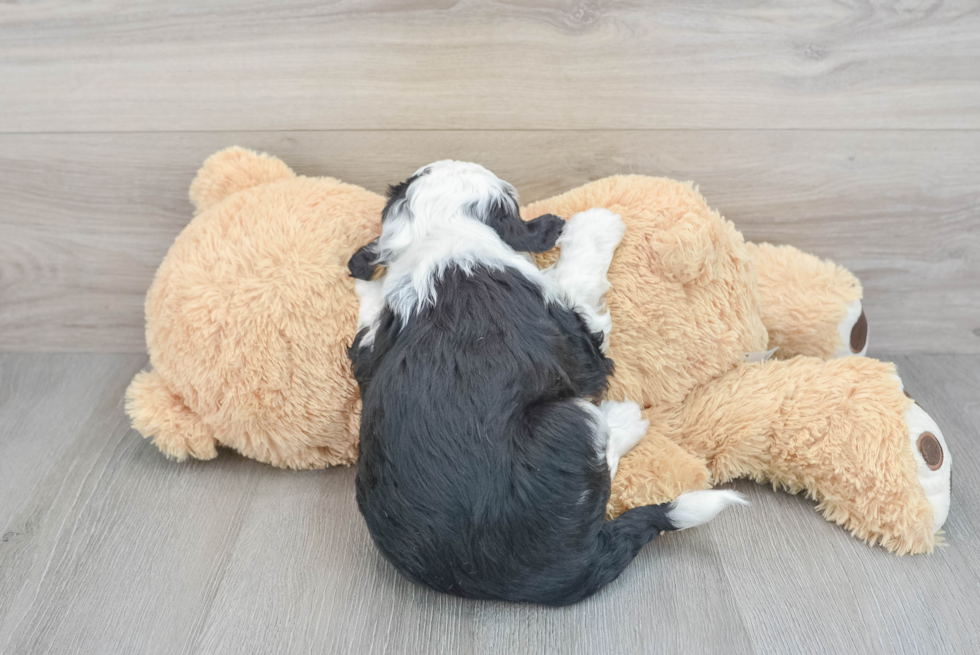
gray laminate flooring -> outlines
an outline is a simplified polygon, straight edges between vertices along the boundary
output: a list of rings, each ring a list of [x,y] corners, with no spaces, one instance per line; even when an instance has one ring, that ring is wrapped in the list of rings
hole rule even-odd
[[[899,557],[862,544],[818,515],[809,501],[746,482],[736,484],[754,503],[749,510],[727,512],[705,527],[663,537],[648,545],[620,579],[581,605],[558,609],[468,601],[436,594],[401,579],[374,549],[353,501],[353,469],[298,472],[279,470],[224,451],[212,462],[171,463],[129,427],[122,408],[125,385],[147,360],[141,355],[0,354],[0,651],[5,654],[96,653],[706,653],[980,653],[980,465],[973,452],[980,429],[980,355],[915,355],[894,357],[908,388],[941,424],[955,460],[953,500],[944,547],[927,556]]]

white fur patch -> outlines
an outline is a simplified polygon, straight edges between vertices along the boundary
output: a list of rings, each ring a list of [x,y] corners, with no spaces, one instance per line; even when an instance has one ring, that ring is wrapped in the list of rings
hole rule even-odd
[[[574,215],[567,222],[558,241],[561,251],[560,260],[543,272],[555,285],[571,306],[578,310],[586,321],[591,331],[603,334],[603,353],[608,349],[608,338],[612,328],[612,319],[605,305],[604,295],[611,288],[606,275],[614,253],[627,229],[620,216],[604,208],[594,208]]]
[[[748,501],[739,493],[727,490],[705,490],[689,492],[681,495],[673,502],[668,516],[676,529],[681,530],[701,525],[709,521],[729,506],[736,505],[749,505]]]
[[[906,419],[909,430],[909,443],[917,465],[917,476],[927,499],[933,510],[933,530],[938,532],[947,518],[950,504],[951,488],[951,475],[952,457],[941,431],[935,421],[918,404],[914,404],[907,410]],[[942,465],[936,470],[931,470],[919,450],[918,445],[919,436],[927,431],[935,436],[942,448],[943,454]]]
[[[606,444],[605,453],[611,479],[615,477],[620,459],[636,446],[646,433],[649,426],[649,421],[643,419],[639,405],[631,400],[623,402],[607,400],[601,403],[600,408],[608,428],[609,436]]]
[[[589,401],[583,398],[579,398],[572,401],[588,414],[588,419],[593,429],[593,446],[597,454],[603,457],[606,452],[610,434],[609,426],[607,425],[604,413],[595,405]]]
[[[497,270],[512,268],[521,272],[524,276],[544,289],[546,285],[535,264],[503,243],[493,229],[475,219],[460,216],[458,223],[445,225],[430,233],[426,234],[401,251],[400,256],[390,262],[384,280],[384,295],[393,312],[404,321],[413,313],[436,302],[435,284],[452,265],[468,273],[478,265]]]
[[[862,356],[866,354],[869,340],[866,339],[864,347],[859,353],[853,353],[850,348],[851,331],[862,314],[863,306],[861,300],[855,300],[847,305],[847,312],[845,316],[838,325],[838,329],[842,344],[837,349],[834,354],[835,357],[842,357],[855,355]]]
[[[372,346],[375,336],[384,302],[384,286],[381,280],[369,281],[354,279],[355,291],[360,302],[359,309],[357,331],[368,328],[360,343],[360,348]]]
[[[404,200],[395,204],[384,223],[379,243],[379,254],[388,267],[384,282],[384,297],[392,310],[402,321],[436,300],[435,284],[452,265],[468,272],[478,265],[494,269],[514,268],[541,287],[547,297],[553,296],[551,288],[529,256],[516,252],[502,241],[496,231],[480,220],[494,203],[508,203],[516,210],[516,194],[511,186],[477,164],[445,160],[425,166],[415,174],[421,175],[409,185]]]

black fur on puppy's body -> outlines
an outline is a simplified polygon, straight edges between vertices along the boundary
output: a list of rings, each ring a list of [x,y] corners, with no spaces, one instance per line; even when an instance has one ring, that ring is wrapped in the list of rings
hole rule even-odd
[[[360,348],[361,330],[350,351],[363,402],[356,494],[358,506],[380,551],[404,575],[437,590],[466,597],[564,605],[583,599],[617,577],[642,546],[661,531],[673,529],[666,505],[637,508],[608,523],[603,520],[611,484],[605,457],[597,453],[595,417],[582,406],[583,400],[603,393],[614,364],[600,352],[601,335],[591,334],[579,314],[558,304],[545,302],[540,289],[517,271],[479,268],[469,274],[451,267],[436,285],[438,301],[403,321],[388,308],[383,309],[372,348]]]
[[[667,505],[638,507],[606,523],[604,513],[610,493],[610,468],[646,430],[636,403],[590,404],[604,392],[614,364],[602,354],[610,325],[595,305],[612,252],[622,235],[620,219],[606,210],[585,211],[568,222],[549,214],[524,223],[513,187],[478,165],[446,160],[424,167],[405,183],[390,187],[379,239],[354,254],[349,265],[360,301],[359,331],[349,353],[363,401],[356,492],[357,504],[380,551],[403,574],[434,589],[467,597],[561,605],[580,601],[617,577],[643,545],[663,531],[697,526],[741,498],[727,491],[692,492]],[[561,235],[563,255],[547,275],[514,249],[540,253],[553,247]],[[378,266],[386,266],[384,278],[372,280]]]

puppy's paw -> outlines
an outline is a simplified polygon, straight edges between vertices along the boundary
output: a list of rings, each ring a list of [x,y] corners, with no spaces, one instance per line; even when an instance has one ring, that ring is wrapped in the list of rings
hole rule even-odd
[[[606,400],[601,403],[600,410],[603,414],[609,429],[609,437],[607,449],[607,454],[617,459],[623,456],[635,447],[646,433],[649,426],[649,421],[643,419],[639,405],[632,401],[618,401]]]
[[[623,238],[626,230],[626,226],[621,217],[605,208],[594,208],[575,214],[570,218],[559,242],[563,247],[583,243],[589,244],[594,251],[611,259],[613,252]]]

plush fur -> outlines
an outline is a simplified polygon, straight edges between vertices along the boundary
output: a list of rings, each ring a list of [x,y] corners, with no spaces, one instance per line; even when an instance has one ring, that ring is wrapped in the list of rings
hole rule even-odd
[[[901,553],[929,552],[936,542],[936,523],[949,505],[949,457],[927,480],[918,465],[919,420],[909,420],[909,403],[890,367],[858,356],[824,361],[845,351],[861,333],[860,284],[847,271],[792,248],[746,244],[733,225],[711,210],[691,184],[636,175],[606,178],[522,209],[525,219],[551,214],[566,218],[597,206],[621,215],[628,229],[608,272],[612,286],[605,297],[614,326],[608,341],[608,354],[617,364],[607,395],[613,400],[637,399],[650,426],[645,437],[619,464],[608,509],[610,517],[632,507],[663,502],[741,474],[815,497],[821,512],[859,537]],[[213,458],[218,443],[273,465],[305,469],[355,461],[360,404],[345,352],[357,332],[358,300],[345,264],[358,249],[379,235],[383,197],[333,179],[297,177],[277,159],[231,148],[209,158],[190,190],[198,212],[168,253],[147,296],[147,339],[153,370],[139,374],[129,389],[127,407],[135,427],[172,458]],[[733,382],[748,374],[765,394],[747,399]],[[774,361],[744,365],[745,353],[765,351],[779,345]],[[703,423],[737,427],[728,434],[699,428]],[[557,252],[538,256],[540,267],[557,261]],[[771,450],[787,453],[773,460]]]

